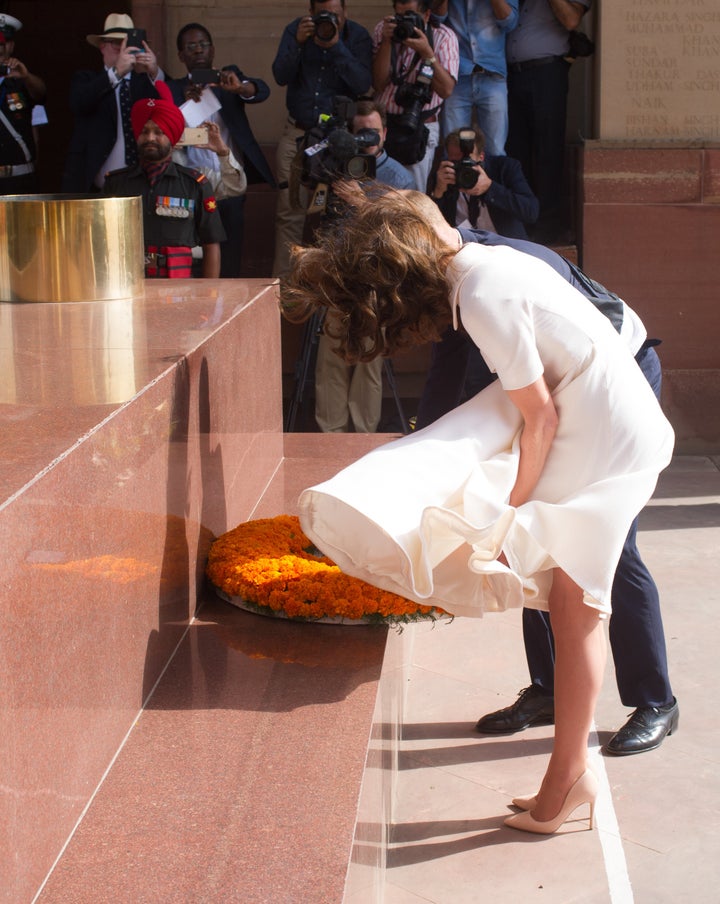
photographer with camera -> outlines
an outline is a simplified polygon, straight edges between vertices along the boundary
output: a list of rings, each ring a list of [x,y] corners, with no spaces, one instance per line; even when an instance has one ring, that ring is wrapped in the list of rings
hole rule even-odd
[[[355,101],[371,89],[372,42],[365,28],[347,18],[344,0],[311,0],[309,14],[295,19],[284,30],[272,68],[277,85],[287,86],[286,103],[289,117],[277,147],[277,176],[279,187],[276,215],[276,239],[273,275],[282,276],[289,270],[289,246],[301,242],[308,199],[307,192],[301,192],[300,204],[292,206],[289,187],[291,170],[307,132],[317,126],[321,116],[332,114],[334,98],[343,95]]]
[[[103,63],[102,71],[81,70],[73,75],[70,90],[70,107],[75,117],[75,125],[68,152],[62,184],[62,192],[81,193],[102,190],[107,171],[135,164],[137,160],[137,150],[132,131],[130,113],[133,104],[140,99],[160,97],[154,83],[165,78],[145,38],[145,31],[135,28],[132,18],[125,14],[111,13],[106,17],[103,32],[86,36],[87,42],[100,51]]]
[[[480,129],[467,127],[450,133],[445,140],[446,159],[439,164],[430,193],[450,225],[467,228],[480,228],[512,238],[527,239],[525,224],[534,224],[539,212],[539,203],[529,186],[518,161],[506,156],[485,155],[485,137]]]
[[[457,80],[459,61],[458,40],[454,33],[444,25],[436,26],[430,22],[431,9],[429,0],[396,0],[393,5],[394,12],[376,25],[373,35],[373,85],[376,99],[385,106],[388,114],[388,131],[387,148],[390,155],[405,165],[413,176],[418,190],[425,192],[436,148],[439,142],[439,113],[445,99],[452,94]]]
[[[268,85],[260,78],[247,76],[234,64],[218,69],[214,68],[215,49],[211,35],[204,25],[192,21],[180,28],[176,40],[178,56],[188,72],[186,76],[168,82],[175,103],[182,107],[185,103],[192,109],[205,98],[218,108],[208,118],[218,127],[222,141],[245,172],[248,182],[275,184],[271,170],[253,133],[245,109],[263,102],[271,95]],[[227,238],[221,245],[221,278],[238,278],[241,271],[245,198],[242,192],[232,191],[218,194],[218,207]],[[215,153],[213,148],[188,147],[185,154],[187,165],[202,170],[216,187],[233,175],[228,167],[229,159]]]
[[[318,229],[333,228],[333,224],[353,207],[372,202],[373,187],[379,185],[400,189],[413,189],[415,184],[408,170],[388,155],[384,147],[386,132],[386,114],[382,105],[370,100],[362,100],[349,106],[349,133],[337,127],[328,134],[329,147],[311,157],[316,178],[327,178],[331,201]],[[348,432],[352,428],[358,433],[376,432],[381,416],[383,358],[351,366],[342,361],[333,351],[333,314],[329,313],[323,326],[329,328],[329,332],[322,331],[318,337],[317,358],[315,372],[315,418],[321,432]]]
[[[22,28],[22,23],[12,15],[0,14],[0,195],[32,193],[36,191],[35,168],[37,152],[33,132],[33,108],[44,100],[45,84],[40,77],[29,72],[25,64],[14,56],[14,39],[16,32]]]

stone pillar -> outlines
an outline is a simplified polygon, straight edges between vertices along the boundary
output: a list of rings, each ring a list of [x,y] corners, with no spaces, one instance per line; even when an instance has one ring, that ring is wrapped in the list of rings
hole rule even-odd
[[[589,273],[622,295],[643,318],[650,334],[664,340],[659,350],[664,370],[663,405],[676,430],[678,452],[720,452],[720,413],[717,405],[720,383],[717,348],[720,270],[716,249],[720,235],[720,7],[717,0],[636,0],[631,5],[601,4],[597,53],[596,140],[585,143],[583,151],[582,264]]]
[[[720,6],[716,0],[636,0],[631,4],[602,4],[600,8],[600,30],[599,57],[601,72],[597,111],[598,137],[605,139],[625,139],[720,140]]]

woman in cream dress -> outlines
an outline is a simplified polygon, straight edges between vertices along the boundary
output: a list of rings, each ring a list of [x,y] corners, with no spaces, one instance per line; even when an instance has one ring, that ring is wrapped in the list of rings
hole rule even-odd
[[[514,803],[528,811],[508,818],[508,824],[527,831],[551,833],[582,803],[594,804],[597,783],[586,762],[588,736],[606,659],[601,617],[609,613],[613,575],[628,528],[653,491],[659,471],[669,463],[674,434],[633,357],[607,319],[546,264],[507,247],[459,246],[458,235],[423,195],[387,194],[356,211],[317,247],[296,250],[292,273],[280,290],[285,315],[298,321],[322,305],[336,312],[338,350],[350,363],[438,337],[451,318],[473,338],[498,381],[429,427],[375,450],[325,483],[305,491],[300,498],[301,521],[308,536],[346,572],[404,596],[467,617],[518,605],[549,609],[556,642],[555,741],[547,771],[538,795]]]

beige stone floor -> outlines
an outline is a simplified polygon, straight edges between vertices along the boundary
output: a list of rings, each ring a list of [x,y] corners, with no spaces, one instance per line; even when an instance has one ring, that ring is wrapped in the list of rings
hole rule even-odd
[[[720,506],[720,458],[677,457],[661,478],[653,500],[641,517],[640,548],[660,587],[672,681],[680,706],[680,728],[656,751],[623,758],[603,757],[599,748],[630,714],[619,702],[610,661],[596,716],[597,732],[591,740],[591,763],[602,780],[594,832],[587,831],[587,820],[577,819],[555,837],[529,836],[502,826],[511,796],[536,791],[551,744],[552,727],[533,728],[516,735],[496,738],[476,734],[471,728],[479,715],[512,702],[527,680],[518,612],[415,628],[397,796],[384,904],[469,904],[473,902],[510,902],[647,904],[719,902],[720,800],[720,725],[714,705],[718,683]],[[577,810],[577,817],[587,816],[587,807]]]

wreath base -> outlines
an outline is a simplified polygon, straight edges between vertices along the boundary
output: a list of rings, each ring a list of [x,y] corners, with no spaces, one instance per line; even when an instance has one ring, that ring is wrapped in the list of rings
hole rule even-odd
[[[217,596],[224,601],[242,610],[267,617],[299,622],[310,622],[314,624],[322,624],[356,626],[379,625],[385,625],[391,627],[401,627],[406,624],[412,624],[424,621],[434,621],[446,620],[451,621],[453,617],[447,613],[437,610],[427,614],[415,613],[402,616],[390,616],[370,615],[355,619],[343,617],[321,617],[303,618],[299,616],[289,616],[284,611],[258,605],[248,601],[238,596],[231,595],[215,585],[213,588]]]

